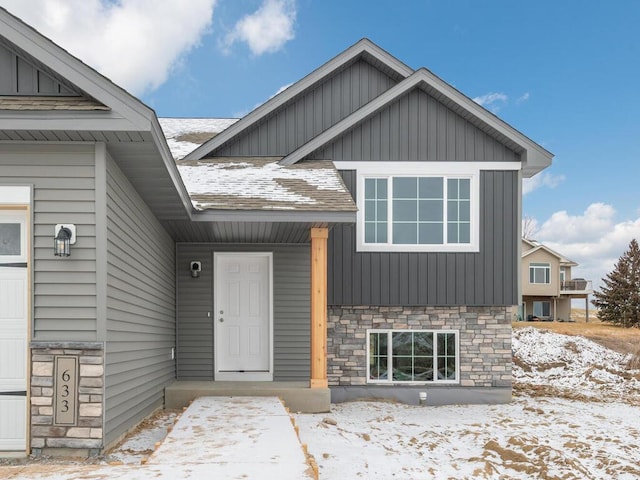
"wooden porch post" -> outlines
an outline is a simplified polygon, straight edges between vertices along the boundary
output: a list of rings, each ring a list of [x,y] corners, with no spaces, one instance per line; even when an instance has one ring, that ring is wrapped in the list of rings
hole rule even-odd
[[[327,337],[327,249],[328,227],[317,228],[313,227],[311,231],[311,363],[310,388],[328,388],[327,371],[327,355],[326,351]]]

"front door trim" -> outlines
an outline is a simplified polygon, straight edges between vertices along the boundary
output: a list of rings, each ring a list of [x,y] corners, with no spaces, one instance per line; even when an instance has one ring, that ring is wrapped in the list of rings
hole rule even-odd
[[[213,252],[214,276],[213,281],[214,305],[214,309],[212,317],[214,334],[214,381],[273,381],[274,363],[273,292],[273,252]],[[219,275],[218,270],[220,257],[234,257],[232,256],[249,257],[262,257],[267,259],[268,265],[268,299],[269,305],[268,309],[269,351],[269,364],[268,371],[229,372],[219,370],[218,350],[217,346],[218,330],[218,315],[215,314],[220,310],[218,303],[218,295]]]

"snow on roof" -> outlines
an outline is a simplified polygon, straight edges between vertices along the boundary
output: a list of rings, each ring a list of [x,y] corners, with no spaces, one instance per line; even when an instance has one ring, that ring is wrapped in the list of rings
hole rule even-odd
[[[355,211],[356,207],[351,196],[332,162],[319,160],[307,161],[290,166],[284,166],[277,164],[281,157],[230,157],[228,158],[211,158],[178,162],[178,168],[195,207],[200,210],[209,209],[309,210],[320,211]]]
[[[173,157],[177,160],[182,158],[213,137],[239,120],[237,119],[209,118],[158,118],[159,122],[162,128]]]
[[[332,161],[306,161],[294,166],[282,166],[277,163],[282,157],[257,157],[211,158],[197,160],[181,161],[182,158],[237,121],[237,119],[216,119],[160,118],[159,121],[186,188],[189,193],[194,207],[199,210],[212,209],[348,211],[355,211],[356,207]]]

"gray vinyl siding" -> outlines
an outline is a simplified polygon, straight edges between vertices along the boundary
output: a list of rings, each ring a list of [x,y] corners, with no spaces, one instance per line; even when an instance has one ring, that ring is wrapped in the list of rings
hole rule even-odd
[[[217,156],[282,156],[286,155],[347,116],[397,83],[387,75],[363,60],[359,60],[331,77],[326,79],[318,86],[297,97],[255,126],[246,130],[211,154]]]
[[[0,43],[0,95],[76,95],[76,93],[71,91],[48,74]]]
[[[7,184],[33,185],[32,213],[33,289],[33,318],[34,324],[32,341],[96,341],[96,231],[94,145],[50,144],[0,144],[0,183]],[[71,256],[65,259],[53,256],[53,244],[54,226],[59,223],[71,223],[77,226],[77,243],[72,246]]]
[[[514,171],[483,171],[480,178],[480,252],[474,253],[360,252],[356,252],[355,225],[333,227],[329,236],[328,305],[432,306],[505,306],[518,304],[517,289],[518,236],[517,231],[518,211],[518,173]],[[356,171],[341,171],[346,187],[356,196]]]
[[[175,244],[114,162],[108,157],[106,165],[107,266],[106,301],[105,430],[105,444],[108,444],[156,408],[162,406],[164,389],[175,377],[174,363],[171,357],[171,348],[175,346]]]
[[[310,370],[310,245],[220,244],[203,243],[195,244],[177,244],[177,378],[184,380],[214,380],[213,360],[214,356],[213,319],[207,312],[213,312],[213,252],[273,252],[274,372],[274,381],[308,380]],[[202,275],[196,279],[190,277],[189,262],[194,260],[202,261]]]
[[[403,96],[368,119],[325,146],[309,155],[311,159],[329,159],[335,161],[472,161],[520,161],[520,156],[445,106],[422,90],[418,88]]]

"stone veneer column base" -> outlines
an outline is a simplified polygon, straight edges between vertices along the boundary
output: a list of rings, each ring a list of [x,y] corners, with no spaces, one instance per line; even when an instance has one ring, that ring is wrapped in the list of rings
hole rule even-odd
[[[94,456],[100,454],[103,448],[104,374],[104,347],[102,343],[88,342],[47,342],[35,341],[30,344],[31,351],[30,416],[31,420],[30,439],[31,452],[33,456],[47,455],[58,456]],[[56,425],[55,420],[55,359],[60,356],[76,358],[78,367],[75,421],[72,425]]]
[[[328,343],[327,348],[329,385],[332,390],[332,401],[350,400],[356,398],[388,398],[413,403],[419,394],[411,390],[428,391],[427,404],[464,403],[502,403],[511,399],[511,364],[512,360],[511,343],[511,306],[484,306],[480,307],[458,306],[330,306],[328,310]],[[367,345],[367,333],[368,329],[419,330],[459,330],[459,381],[456,385],[428,383],[420,385],[367,383],[368,366],[366,357]]]

